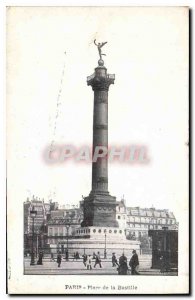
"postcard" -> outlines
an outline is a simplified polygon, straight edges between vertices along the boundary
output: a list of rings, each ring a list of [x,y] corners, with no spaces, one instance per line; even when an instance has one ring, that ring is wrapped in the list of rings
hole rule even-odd
[[[7,274],[8,294],[130,294],[189,294],[189,289],[189,151],[189,7],[114,7],[20,6],[9,6],[7,10]]]

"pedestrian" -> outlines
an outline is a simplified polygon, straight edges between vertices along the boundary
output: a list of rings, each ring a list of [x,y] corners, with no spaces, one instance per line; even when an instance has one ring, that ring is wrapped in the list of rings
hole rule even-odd
[[[75,256],[76,258],[76,260],[80,258],[79,255],[78,251],[77,251]]]
[[[102,268],[100,254],[100,252],[98,252],[95,258],[95,262],[94,267],[95,268],[98,263],[101,269]]]
[[[115,253],[112,253],[112,267],[115,267],[117,264],[119,266]]]
[[[127,275],[128,267],[127,262],[127,258],[124,254],[124,252],[121,257],[119,259],[119,267],[117,268],[119,276],[120,275]]]
[[[132,254],[133,254],[130,260],[129,265],[131,268],[131,275],[139,275],[138,271],[139,261],[138,256],[135,249],[134,251],[133,249]]]
[[[91,259],[91,255],[88,255],[87,258],[86,262],[87,270],[92,270],[92,265],[91,267],[92,260]]]
[[[86,254],[83,254],[83,262],[84,266],[86,266],[87,256]]]
[[[60,251],[59,253],[58,251],[57,258],[58,267],[60,267],[62,259]]]
[[[69,253],[67,248],[65,252],[65,258],[67,262],[69,258]]]
[[[54,261],[54,256],[53,252],[51,252],[51,256],[50,261]]]
[[[39,257],[37,263],[37,265],[43,265],[42,261],[43,257],[43,253],[41,250],[39,253]]]

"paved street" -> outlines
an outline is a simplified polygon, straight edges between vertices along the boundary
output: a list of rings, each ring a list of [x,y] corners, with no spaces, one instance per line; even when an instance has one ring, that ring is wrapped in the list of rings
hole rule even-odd
[[[62,260],[61,266],[59,269],[56,261],[52,261],[48,258],[43,259],[43,265],[38,265],[30,266],[30,258],[25,258],[24,265],[24,274],[29,275],[44,275],[48,274],[53,275],[79,275],[77,274],[86,275],[118,275],[117,269],[116,267],[112,267],[112,265],[111,261],[106,260],[102,260],[102,268],[101,268],[97,265],[95,269],[94,267],[94,262],[92,265],[93,270],[87,270],[83,263],[81,259],[77,261],[68,261]],[[146,260],[140,259],[140,267],[139,269],[140,275],[162,275],[159,270],[155,270],[150,268],[150,261]],[[165,275],[176,275],[178,274],[171,272],[173,273],[162,274]]]

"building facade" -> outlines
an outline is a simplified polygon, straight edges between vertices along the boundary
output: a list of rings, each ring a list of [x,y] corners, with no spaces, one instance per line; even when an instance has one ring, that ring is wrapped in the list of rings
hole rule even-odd
[[[48,219],[48,244],[56,245],[57,244],[62,243],[65,239],[67,243],[67,239],[70,238],[76,234],[76,229],[79,228],[81,223],[83,219],[83,214],[81,209],[79,208],[71,208],[69,209],[59,209],[55,211],[51,211],[51,217],[49,221]]]
[[[35,247],[35,252],[37,252],[39,247],[45,247],[45,246],[47,242],[47,225],[48,221],[51,217],[51,211],[57,211],[58,207],[58,203],[50,201],[48,202],[50,203],[45,202],[43,198],[42,201],[40,198],[36,197],[35,199],[34,195],[30,201],[29,197],[24,203],[24,208],[23,206],[24,212],[24,248],[26,252],[30,252],[32,250],[30,250],[32,246],[32,239],[33,239]],[[36,216],[33,218],[31,213],[32,211],[36,211]]]
[[[34,219],[34,228],[36,244],[40,247],[46,247],[50,245],[56,245],[62,243],[67,244],[70,238],[77,236],[77,229],[80,228],[83,218],[83,201],[80,201],[80,207],[72,206],[59,208],[58,203],[50,201],[49,203],[44,202],[44,199],[41,200],[37,198],[33,197],[31,201],[28,198],[24,205],[24,240],[25,248],[30,248],[30,242],[32,239],[32,223],[33,221],[30,213],[33,208],[38,213]],[[151,239],[148,235],[148,230],[161,230],[166,227],[170,230],[178,230],[178,223],[173,213],[166,209],[162,209],[134,207],[127,207],[124,198],[117,202],[116,211],[116,220],[119,225],[119,229],[125,231],[127,239],[141,241],[141,247],[151,249]]]

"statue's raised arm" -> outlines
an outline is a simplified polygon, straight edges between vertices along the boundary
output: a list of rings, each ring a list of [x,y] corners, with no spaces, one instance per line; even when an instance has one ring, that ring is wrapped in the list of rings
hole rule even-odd
[[[102,48],[107,42],[102,42],[100,47]]]
[[[96,42],[96,38],[94,41],[94,43],[98,48],[98,44]]]

